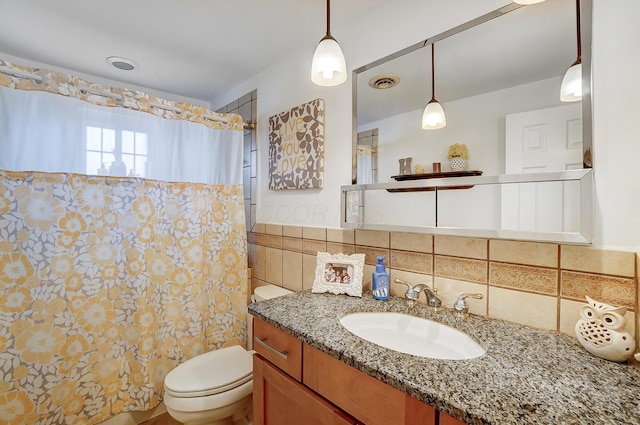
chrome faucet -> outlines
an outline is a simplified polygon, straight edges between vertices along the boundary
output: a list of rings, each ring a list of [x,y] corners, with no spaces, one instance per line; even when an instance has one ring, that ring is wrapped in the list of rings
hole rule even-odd
[[[459,296],[453,307],[453,314],[459,317],[465,318],[469,317],[468,311],[469,307],[465,300],[467,298],[483,299],[483,294],[471,294],[463,293],[459,295]]]
[[[443,310],[441,299],[437,296],[437,289],[432,289],[428,286],[424,284],[419,284],[414,287],[414,291],[418,293],[421,291],[425,293],[426,298],[427,302],[427,306],[431,309],[438,312]]]
[[[412,284],[406,281],[396,278],[393,282],[403,284],[407,286],[407,290],[405,294],[405,298],[412,301],[418,301],[420,292],[424,292],[427,300],[427,306],[431,309],[437,312],[443,309],[441,300],[437,295],[437,290],[429,288],[427,285],[423,284],[412,285]]]

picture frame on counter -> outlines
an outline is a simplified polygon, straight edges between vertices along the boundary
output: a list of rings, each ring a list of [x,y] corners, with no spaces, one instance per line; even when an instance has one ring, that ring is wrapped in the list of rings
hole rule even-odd
[[[313,282],[312,293],[321,293],[344,294],[357,297],[362,297],[362,283],[365,254],[356,254],[348,255],[340,253],[336,254],[331,254],[327,252],[318,252],[314,283]]]

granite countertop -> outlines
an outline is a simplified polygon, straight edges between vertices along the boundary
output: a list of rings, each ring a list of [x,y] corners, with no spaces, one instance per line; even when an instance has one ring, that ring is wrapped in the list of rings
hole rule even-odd
[[[253,304],[248,308],[251,314],[298,338],[304,342],[468,424],[515,425],[595,424],[602,425],[640,424],[640,368],[637,363],[615,363],[591,355],[573,338],[557,333],[473,315],[467,319],[458,318],[447,312],[433,313],[420,304],[411,305],[403,298],[391,297],[389,301],[374,300],[368,292],[361,298],[303,291]],[[389,350],[353,335],[340,324],[339,319],[350,312],[385,311],[405,313],[438,321],[465,332],[486,349],[486,355],[470,360],[442,360],[418,357]]]

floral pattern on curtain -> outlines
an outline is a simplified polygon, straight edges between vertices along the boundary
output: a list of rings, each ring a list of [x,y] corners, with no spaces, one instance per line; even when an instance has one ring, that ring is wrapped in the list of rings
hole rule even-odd
[[[246,265],[246,240],[242,186],[173,183],[133,178],[103,177],[61,173],[0,172],[0,425],[31,424],[94,424],[121,412],[147,410],[160,403],[165,375],[180,362],[212,349],[237,344],[244,345],[246,330],[247,270]]]
[[[215,129],[243,130],[243,119],[238,114],[229,114],[215,113],[203,107],[183,102],[169,101],[146,93],[131,89],[106,86],[88,81],[73,75],[58,72],[42,68],[34,68],[16,64],[0,59],[0,67],[18,70],[39,77],[38,81],[18,77],[0,72],[0,86],[17,89],[46,92],[80,99],[98,105],[112,107],[121,107],[151,114],[166,119],[183,120],[199,123]]]

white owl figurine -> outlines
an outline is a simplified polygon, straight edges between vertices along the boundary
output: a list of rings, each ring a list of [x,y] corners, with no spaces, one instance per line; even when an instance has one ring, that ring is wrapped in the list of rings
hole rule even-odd
[[[624,362],[633,356],[636,342],[630,333],[621,331],[625,327],[626,320],[624,316],[627,310],[625,307],[615,307],[594,300],[586,296],[587,304],[580,308],[581,319],[576,323],[575,332],[578,340],[587,351],[594,355],[611,361]]]

